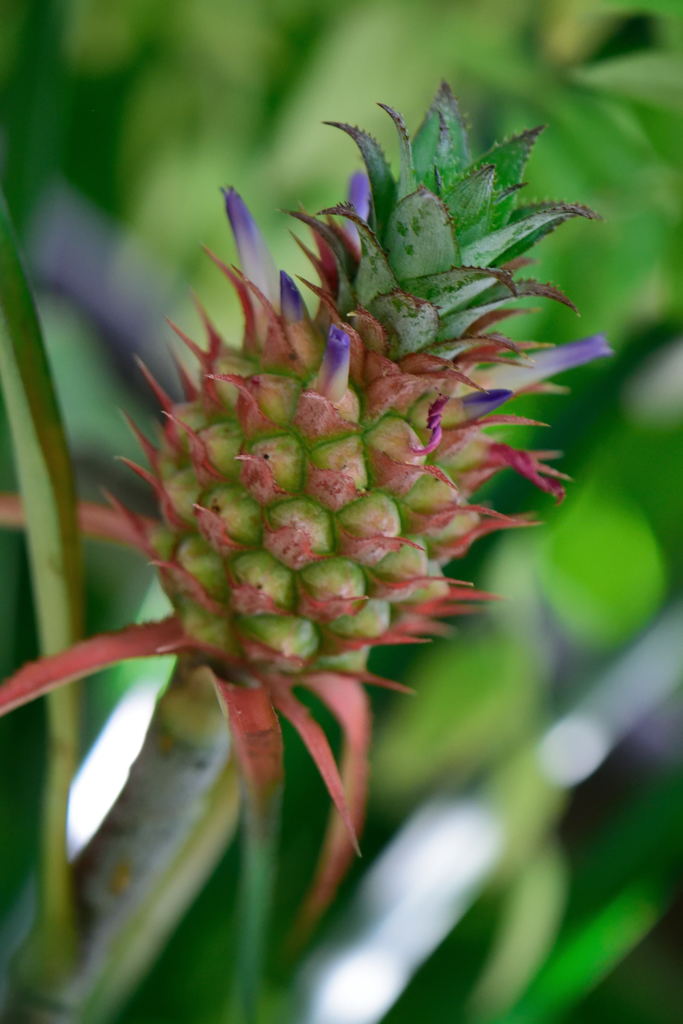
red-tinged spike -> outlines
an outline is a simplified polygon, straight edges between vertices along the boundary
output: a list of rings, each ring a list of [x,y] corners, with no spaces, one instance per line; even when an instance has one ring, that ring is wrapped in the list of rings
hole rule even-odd
[[[447,617],[481,613],[482,609],[481,605],[471,604],[460,602],[449,603],[436,601],[434,602],[425,602],[421,605],[415,606],[415,610],[421,615],[428,616]]]
[[[336,243],[336,238],[325,223],[318,220],[301,211],[291,211],[291,215],[304,223],[311,229],[314,242],[318,251],[319,257],[324,269],[324,277],[331,282],[331,291],[336,294],[339,286],[339,268],[333,247]],[[329,240],[325,239],[326,232]]]
[[[493,310],[483,315],[477,320],[470,325],[468,337],[472,336],[476,336],[487,329],[491,325],[498,323],[507,318],[529,314],[538,311],[530,307],[516,307],[518,308],[506,309],[507,308]]]
[[[334,270],[334,278],[327,278],[327,271],[323,261],[294,234],[290,232],[291,236],[311,263],[318,274],[322,286],[331,292],[335,292],[337,287],[337,281],[336,264]]]
[[[192,294],[192,300],[206,332],[208,343],[208,354],[210,362],[213,364],[220,354],[222,350],[226,347],[224,340],[202,304],[194,294]]]
[[[352,615],[358,612],[360,608],[368,599],[365,595],[353,597],[334,597],[322,600],[313,598],[309,594],[302,590],[299,595],[297,611],[300,616],[312,618],[317,621],[328,623],[344,615]]]
[[[261,827],[268,827],[268,818],[274,801],[278,796],[283,780],[283,744],[280,724],[267,689],[262,686],[252,688],[227,682],[214,675],[218,696],[226,711],[240,773],[251,811]]]
[[[209,372],[212,367],[213,360],[211,354],[202,348],[185,332],[176,324],[170,318],[166,317],[166,322],[176,335],[184,344],[195,357],[204,371]]]
[[[473,512],[485,516],[505,521],[513,526],[518,524],[521,517],[518,515],[511,515],[500,512],[488,506],[477,504],[466,503],[459,506],[459,511],[464,513],[467,512]]]
[[[357,679],[366,684],[388,689],[409,695],[415,695],[416,691],[412,688],[393,680],[376,675],[370,672],[361,670],[355,673],[351,672],[341,672],[337,671],[331,674]],[[306,675],[302,681],[302,685],[306,685],[309,678],[315,679],[320,675],[326,675],[326,672],[314,672]]]
[[[208,486],[216,480],[224,480],[223,476],[211,463],[205,443],[195,430],[182,420],[173,414],[165,413],[166,418],[185,432],[188,438],[190,449],[190,454],[195,472],[199,481],[202,486]]]
[[[453,635],[453,627],[448,624],[417,614],[418,615],[408,617],[404,623],[396,624],[399,631],[404,630],[407,635],[448,638]],[[445,613],[439,612],[440,615]]]
[[[405,526],[409,531],[431,537],[450,525],[452,521],[460,511],[460,506],[453,502],[448,506],[432,513],[418,513],[411,509],[406,509],[404,518]]]
[[[340,815],[354,850],[360,854],[353,820],[347,803],[341,778],[327,739],[321,727],[311,716],[308,710],[293,694],[287,685],[277,684],[273,689],[273,702],[282,715],[287,719],[299,734],[319,770],[330,796]]]
[[[518,365],[531,365],[531,361],[524,354],[522,350],[526,347],[534,343],[517,342],[498,332],[490,332],[480,335],[474,335],[468,334],[468,341],[481,341],[495,348],[502,348],[515,354],[521,361]]]
[[[127,466],[147,483],[151,486],[155,493],[163,514],[169,524],[179,529],[185,529],[186,525],[175,510],[161,481],[150,472],[131,460],[119,455],[118,460]]]
[[[242,551],[246,548],[232,539],[229,535],[225,524],[221,516],[211,509],[196,504],[193,506],[199,531],[206,540],[222,555],[230,555],[237,551]]]
[[[399,629],[394,628],[387,631],[378,638],[372,641],[373,645],[383,646],[397,644],[420,644],[429,642],[428,638],[403,634]]]
[[[401,368],[394,362],[386,356],[379,352],[371,351],[366,353],[365,364],[365,376],[367,385],[380,378],[390,376],[396,379],[400,377],[402,373]]]
[[[447,600],[456,600],[460,599],[470,601],[492,601],[501,600],[500,595],[487,591],[475,589],[468,587],[461,587],[454,585],[456,581],[448,580],[447,582],[451,585]]]
[[[153,375],[142,359],[136,355],[135,360],[139,368],[162,409],[166,411],[170,411],[174,403],[168,394]]]
[[[566,490],[556,481],[557,471],[543,465],[533,453],[514,449],[505,444],[497,443],[489,446],[489,460],[494,465],[508,466],[533,483],[542,490],[553,495],[559,504],[564,498]]]
[[[470,420],[466,426],[474,426],[483,427],[497,425],[531,426],[545,428],[549,427],[549,424],[528,418],[522,417],[512,414],[495,414],[491,415],[486,415],[479,419]],[[454,430],[459,429],[456,426]]]
[[[241,306],[244,322],[244,347],[246,352],[257,352],[257,347],[255,314],[243,276],[237,268],[231,268],[226,264],[208,248],[204,246],[204,250],[209,257],[228,279],[234,288]]]
[[[181,385],[182,390],[185,397],[188,401],[195,401],[199,396],[199,388],[176,353],[172,352],[171,354]]]
[[[354,262],[358,261],[360,248],[351,238],[347,231],[331,216],[326,216],[325,221],[327,226],[343,247]]]
[[[153,656],[162,653],[189,648],[192,644],[185,635],[179,622],[174,616],[158,622],[129,626],[119,631],[97,635],[74,645],[69,649],[26,664],[0,686],[0,715],[5,714],[62,685],[84,677],[118,662],[132,658]]]
[[[371,638],[354,637],[342,637],[336,634],[328,633],[327,636],[330,648],[337,653],[342,653],[361,650],[371,647],[399,644],[414,644],[428,642],[426,638],[410,637],[392,628],[379,636]]]
[[[256,434],[267,432],[278,426],[261,411],[251,389],[254,385],[250,386],[249,379],[236,374],[210,374],[205,379],[209,381],[225,381],[231,383],[237,388],[239,395],[236,412],[240,425],[246,436],[250,437]]]
[[[167,560],[153,559],[150,563],[159,570],[162,575],[166,575],[172,579],[174,591],[179,591],[206,610],[217,616],[223,615],[225,611],[224,605],[213,599],[202,585],[191,572],[176,563]]]
[[[461,383],[476,390],[484,391],[485,388],[460,371],[454,369],[450,361],[439,356],[427,353],[413,353],[403,358],[400,362],[401,371],[410,373],[429,378],[433,377],[439,379],[442,375],[445,380]],[[426,381],[425,387],[430,386]]]
[[[459,493],[457,486],[445,472],[438,466],[428,463],[421,467],[424,473],[427,473],[446,485],[450,488],[457,494]]]
[[[306,659],[296,655],[288,655],[258,640],[253,636],[242,634],[241,639],[241,644],[246,657],[250,663],[261,663],[264,680],[272,674],[274,670],[281,670],[287,674],[298,673],[306,668]]]
[[[245,279],[245,284],[252,297],[252,301],[260,311],[264,322],[265,334],[261,348],[261,366],[265,369],[277,369],[291,371],[302,372],[304,368],[298,352],[292,345],[284,328],[282,319],[262,291],[250,279]]]
[[[430,470],[428,466],[400,462],[392,458],[379,448],[374,447],[370,449],[369,456],[372,472],[377,485],[390,491],[394,494],[400,496],[406,495],[422,475]]]
[[[154,553],[148,539],[150,529],[154,524],[153,520],[141,516],[131,511],[111,493],[105,489],[103,493],[106,500],[111,505],[111,509],[93,505],[93,509],[98,509],[101,514],[107,513],[113,520],[112,525],[117,524],[120,531],[119,536],[124,536],[129,538],[126,542],[140,548],[149,558],[153,557]]]
[[[321,303],[321,307],[324,307],[329,320],[333,322],[337,322],[339,318],[339,312],[336,305],[335,294],[323,287],[316,285],[304,277],[298,276],[299,281],[314,294],[318,297]]]
[[[537,521],[529,520],[516,520],[502,521],[498,519],[491,519],[480,523],[455,540],[443,543],[438,545],[438,558],[442,561],[463,557],[475,541],[487,535],[501,530],[540,525]]]
[[[156,470],[158,462],[158,451],[140,429],[129,414],[124,410],[120,411],[126,423],[138,442],[151,468]]]
[[[367,566],[375,566],[387,553],[399,551],[403,546],[409,546],[424,552],[424,547],[410,540],[400,537],[388,537],[381,535],[370,537],[357,537],[340,528],[339,529],[339,549],[340,553],[348,556]]]
[[[388,344],[388,333],[383,324],[363,307],[359,305],[353,312],[348,314],[352,319],[357,330],[362,339],[367,356],[368,351],[382,355],[386,352]]]
[[[80,531],[87,536],[98,540],[129,545],[146,551],[146,532],[153,524],[153,520],[134,514],[106,493],[104,494],[114,507],[110,508],[94,502],[78,502],[77,512]],[[23,527],[26,522],[21,499],[18,495],[8,494],[0,494],[0,527]]]
[[[360,682],[348,676],[336,676],[330,673],[307,679],[306,684],[327,706],[337,720],[342,730],[341,775],[350,815],[356,835],[360,835],[364,824],[368,778],[368,754],[371,737],[371,711],[367,696]],[[338,815],[333,812],[329,822],[313,882],[301,909],[295,931],[302,939],[309,932],[330,904],[353,858],[354,848]]]
[[[331,248],[318,233],[314,233],[314,239],[318,250],[321,263],[324,269],[325,277],[329,280],[334,283],[331,289],[335,294],[339,286],[339,270],[335,256]]]

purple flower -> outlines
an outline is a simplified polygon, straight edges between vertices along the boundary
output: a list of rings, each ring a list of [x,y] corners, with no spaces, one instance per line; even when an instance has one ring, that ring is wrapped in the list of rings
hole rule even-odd
[[[442,422],[443,409],[449,400],[449,396],[443,395],[439,395],[430,406],[427,415],[427,428],[431,434],[430,440],[426,446],[419,447],[411,446],[411,450],[416,454],[424,455],[429,454],[435,450],[440,443],[442,436]]]
[[[467,419],[477,419],[488,414],[508,400],[512,396],[513,392],[506,389],[492,389],[482,392],[475,392],[467,396],[462,400]]]
[[[532,366],[520,366],[499,364],[486,373],[486,385],[504,386],[516,391],[531,386],[557,374],[589,362],[595,359],[610,356],[613,352],[603,334],[596,334],[564,345],[534,353]]]
[[[512,395],[511,391],[503,389],[496,389],[483,392],[476,392],[462,399],[462,403],[466,420],[477,419],[489,413],[509,399]],[[443,411],[449,400],[449,396],[439,395],[429,407],[427,418],[427,428],[431,434],[429,442],[423,447],[411,446],[411,450],[416,454],[426,455],[436,450],[442,440],[442,423]]]
[[[348,193],[348,201],[361,219],[367,220],[370,212],[370,184],[367,175],[362,172],[355,172],[349,180]],[[343,227],[347,234],[358,246],[359,238],[356,226],[351,221],[347,221]]]
[[[348,334],[335,324],[329,328],[326,347],[316,386],[317,390],[327,398],[334,402],[340,401],[347,389],[350,363],[350,339]]]
[[[280,284],[274,263],[264,240],[254,220],[242,198],[233,188],[222,189],[227,213],[236,243],[242,271],[255,284],[276,310],[280,309]]]
[[[293,323],[297,323],[301,321],[305,318],[306,312],[305,304],[299,291],[291,277],[284,271],[280,271],[280,306],[282,315],[286,321]]]
[[[370,208],[370,185],[369,180],[366,174],[362,172],[355,172],[351,177],[349,181],[348,194],[348,200],[355,209],[356,213],[364,220],[368,219]]]

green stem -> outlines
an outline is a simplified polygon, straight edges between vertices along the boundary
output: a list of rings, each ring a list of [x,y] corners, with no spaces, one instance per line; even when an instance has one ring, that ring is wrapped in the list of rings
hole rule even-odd
[[[76,938],[72,871],[66,855],[66,821],[70,786],[77,767],[79,730],[79,686],[71,686],[49,695],[47,702],[47,766],[43,798],[40,869],[40,898],[36,937],[38,947],[44,949],[41,958],[49,966],[50,982],[59,980],[68,969],[75,954]]]
[[[237,966],[238,985],[236,994],[241,1003],[239,1016],[248,1024],[255,1024],[259,1019],[259,1006],[267,948],[267,940],[275,879],[280,822],[281,786],[271,794],[266,807],[245,799],[242,868],[240,901],[241,907],[241,936]]]
[[[127,995],[127,977],[134,977],[135,962],[131,965],[124,948],[135,922],[148,913],[156,916],[156,923],[150,920],[151,938],[160,941],[164,928],[174,924],[173,907],[158,909],[155,904],[168,898],[160,880],[173,872],[173,864],[182,864],[183,852],[189,846],[205,812],[207,796],[227,763],[228,735],[209,671],[181,656],[169,687],[160,699],[141,750],[123,790],[104,823],[73,866],[78,909],[78,943],[74,962],[49,1005],[31,975],[20,969],[0,1022],[6,1024],[82,1024],[85,1004],[91,1006],[95,1019],[103,1019],[95,997],[101,980],[113,1003]],[[188,888],[202,880],[200,868],[210,868],[218,839],[216,821],[206,834],[213,844],[208,852],[195,849],[194,861],[185,868]],[[174,907],[179,912],[184,904],[178,890]],[[227,827],[222,834],[225,838],[232,816],[228,814]],[[117,962],[123,972],[120,979],[117,974]]]
[[[27,541],[41,649],[47,655],[69,646],[80,634],[82,615],[82,569],[72,470],[35,304],[23,269],[9,213],[0,194],[0,376],[11,431],[18,478],[26,515]],[[68,968],[75,949],[75,924],[71,876],[65,843],[65,823],[69,787],[78,755],[79,723],[77,691],[72,690],[50,696],[48,720],[47,781],[44,795],[38,919],[23,956],[21,970],[45,993],[50,993]]]

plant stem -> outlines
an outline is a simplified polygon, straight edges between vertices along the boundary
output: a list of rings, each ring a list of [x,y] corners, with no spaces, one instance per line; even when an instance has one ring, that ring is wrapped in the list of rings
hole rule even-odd
[[[181,657],[168,688],[159,701],[139,756],[132,767],[128,782],[99,830],[73,866],[77,905],[78,944],[73,965],[52,1001],[47,1006],[40,989],[33,986],[31,976],[20,970],[0,1023],[9,1024],[82,1024],[84,1008],[104,975],[111,968],[124,935],[146,906],[151,912],[155,899],[165,900],[165,893],[158,883],[186,847],[205,810],[207,796],[227,762],[228,734],[209,671],[186,657]],[[202,859],[195,860],[195,875],[187,878],[197,880]],[[209,870],[212,860],[207,855],[202,864]],[[116,988],[116,977],[110,974],[108,984]],[[176,900],[176,911],[182,911],[183,900]],[[121,996],[126,996],[125,983],[121,982]]]
[[[239,811],[239,796],[234,764],[231,759],[227,764],[206,796],[205,809],[184,845],[180,847],[166,871],[161,873],[145,901],[141,903],[113,944],[104,970],[85,1007],[84,1020],[91,1024],[107,1021],[125,1000],[152,964],[171,930],[182,915],[216,864],[234,833]]]

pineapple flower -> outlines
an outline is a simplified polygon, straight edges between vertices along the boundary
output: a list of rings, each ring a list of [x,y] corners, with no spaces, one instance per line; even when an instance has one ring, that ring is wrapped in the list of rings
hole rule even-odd
[[[174,402],[144,370],[165,415],[156,445],[138,433],[149,468],[130,465],[154,489],[160,513],[153,521],[130,512],[112,497],[110,507],[83,504],[80,513],[83,530],[137,547],[155,566],[174,610],[170,618],[88,638],[70,649],[26,665],[0,687],[0,714],[56,687],[126,658],[186,652],[209,665],[233,736],[235,757],[251,792],[267,793],[281,773],[280,714],[290,721],[314,759],[339,814],[332,817],[307,910],[311,920],[327,905],[352,855],[363,820],[371,719],[364,684],[402,688],[367,671],[367,655],[375,645],[420,643],[445,629],[438,619],[465,613],[488,595],[442,572],[485,533],[531,524],[530,518],[503,513],[471,500],[479,487],[507,466],[561,501],[563,474],[546,463],[551,453],[515,449],[489,428],[534,422],[496,409],[519,393],[544,389],[547,377],[611,353],[600,334],[556,348],[509,340],[499,328],[517,298],[546,297],[572,306],[558,288],[516,275],[532,245],[569,217],[596,217],[584,206],[559,202],[518,203],[523,170],[540,128],[522,132],[473,159],[457,102],[443,84],[412,141],[399,114],[385,107],[397,129],[401,165],[395,178],[375,138],[353,126],[336,124],[357,143],[368,173],[352,177],[349,201],[313,217],[299,210],[292,215],[312,229],[313,249],[302,242],[319,282],[302,281],[319,305],[310,316],[299,288],[285,272],[278,274],[264,240],[240,195],[231,188],[223,193],[241,268],[215,261],[237,292],[245,320],[241,350],[227,344],[201,309],[207,340],[202,346],[174,327],[198,364],[197,375],[183,374],[184,401]],[[318,695],[339,721],[343,738],[339,767],[324,734],[294,691],[303,686]]]

